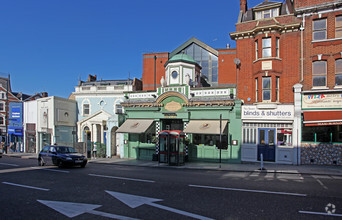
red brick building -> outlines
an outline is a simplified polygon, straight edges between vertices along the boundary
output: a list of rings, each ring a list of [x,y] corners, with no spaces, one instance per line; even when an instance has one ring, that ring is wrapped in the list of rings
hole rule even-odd
[[[302,142],[302,147],[301,162],[305,164],[342,164],[342,63],[342,2],[330,0],[312,0],[310,1],[298,0],[295,3],[295,14],[298,19],[301,19],[301,38],[302,47],[300,63],[301,67],[302,101],[301,105],[303,113]]]

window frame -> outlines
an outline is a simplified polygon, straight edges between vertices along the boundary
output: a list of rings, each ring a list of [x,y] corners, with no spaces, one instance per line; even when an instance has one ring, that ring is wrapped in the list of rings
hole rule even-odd
[[[6,107],[6,103],[2,101],[0,101],[0,112],[4,112]]]
[[[338,84],[337,86],[336,81],[337,81],[336,79],[338,76],[342,78],[342,68],[341,69],[340,67],[341,71],[341,72],[337,72],[337,62],[339,62],[341,66],[342,67],[342,58],[338,59],[336,59],[335,62],[335,87],[342,87],[342,81],[341,79],[341,84]]]
[[[320,61],[314,61],[312,64],[312,86],[315,87],[326,87],[327,85],[327,61],[323,60],[318,60]],[[323,73],[315,74],[314,71],[315,64],[317,64],[318,63],[325,63],[325,73]],[[325,85],[314,85],[314,78],[317,77],[321,77],[324,76],[325,78]]]
[[[272,18],[274,17],[278,17],[279,15],[279,7],[275,7],[277,8],[272,8],[268,9],[255,12],[255,20],[266,19]],[[266,14],[269,14],[269,17],[265,17]]]
[[[265,37],[267,38],[262,38],[262,58],[268,58],[272,57],[272,38],[270,37]],[[264,46],[264,41],[268,40],[267,41],[269,40],[270,45],[268,46]],[[264,51],[268,50],[267,51],[269,50],[270,52],[270,56],[266,56],[264,52]]]
[[[280,40],[278,36],[276,39],[276,57],[279,58],[280,56]]]
[[[265,102],[271,102],[272,100],[272,78],[268,76],[266,77],[262,77],[262,101]],[[264,88],[264,80],[269,80],[269,88]],[[265,99],[264,96],[264,92],[266,92],[269,91],[269,97],[270,97],[269,99]]]
[[[0,125],[5,125],[5,116],[1,115],[0,118]],[[1,122],[1,120],[2,120],[2,121]]]
[[[258,40],[256,40],[255,43],[255,60],[258,60],[259,59],[258,52]]]
[[[342,15],[337,15],[335,18],[335,38],[340,38],[342,38],[342,20],[341,22],[341,26],[337,26],[336,23],[337,25],[337,18],[338,18],[342,19]],[[338,31],[340,34],[340,36],[338,37],[337,36]]]
[[[256,95],[255,93],[256,98],[255,101],[258,102],[258,78],[255,78],[255,82],[256,90],[255,88]]]
[[[83,103],[82,106],[82,112],[83,116],[89,116],[90,114],[90,104],[88,103]],[[85,113],[85,111],[86,109],[88,110],[88,113]],[[87,108],[86,108],[86,105],[89,107]]]
[[[327,38],[327,20],[326,18],[322,18],[322,19],[313,20],[312,27],[312,39],[313,41],[322,40],[326,40]],[[325,28],[317,29],[315,29],[315,22],[319,22],[320,21],[325,21]],[[315,33],[319,33],[317,32],[323,32],[325,33],[325,37],[322,39],[315,39]]]
[[[280,94],[279,91],[280,87],[279,89],[280,83],[279,85],[280,77],[276,77],[276,92],[275,90],[276,94],[276,101],[279,102],[279,98]]]

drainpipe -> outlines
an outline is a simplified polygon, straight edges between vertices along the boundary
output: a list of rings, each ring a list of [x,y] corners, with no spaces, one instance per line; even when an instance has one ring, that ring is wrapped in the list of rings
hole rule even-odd
[[[155,55],[154,57],[154,90],[156,90],[156,61],[157,57]]]
[[[301,35],[301,60],[300,58],[301,62],[301,76],[300,83],[304,82],[303,81],[304,73],[304,45],[303,46],[304,42],[304,38],[303,34],[304,36],[305,24],[305,15],[304,13],[302,19],[303,17],[302,26],[300,27]]]

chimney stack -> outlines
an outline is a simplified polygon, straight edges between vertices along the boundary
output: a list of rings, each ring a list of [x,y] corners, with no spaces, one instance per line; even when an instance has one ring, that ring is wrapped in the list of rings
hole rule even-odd
[[[247,0],[240,0],[240,11],[244,12],[243,13],[243,14],[246,13],[247,9]]]

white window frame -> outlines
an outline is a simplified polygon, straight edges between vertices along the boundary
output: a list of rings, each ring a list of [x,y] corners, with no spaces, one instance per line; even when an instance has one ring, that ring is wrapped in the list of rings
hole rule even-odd
[[[341,26],[337,26],[336,23],[337,25],[337,19],[339,19],[337,18],[342,19],[342,16],[340,15],[335,17],[335,37],[335,38],[342,38],[342,28],[342,24]],[[336,33],[339,32],[341,35],[341,36],[337,37],[336,36],[338,35]]]
[[[280,93],[279,95],[279,88],[280,90],[279,85],[280,87],[279,80],[280,82],[280,77],[276,77],[276,101],[279,102],[279,97]]]
[[[336,63],[338,62],[341,63],[340,65],[342,65],[342,61],[342,59],[336,59],[335,62],[335,86],[338,87],[342,87],[342,84],[338,85],[336,83],[336,78],[337,76],[342,77],[342,69],[341,72],[337,72],[337,70],[336,65],[337,67]]]
[[[272,98],[272,78],[270,77],[262,77],[262,98],[263,102],[271,102]],[[264,80],[266,80],[266,79],[270,81],[270,85],[269,88],[264,88]],[[265,91],[269,91],[270,95],[270,98],[266,100],[264,96],[264,93]]]
[[[255,101],[258,102],[258,78],[255,78],[256,94],[255,93],[256,98]]]
[[[270,37],[266,37],[268,38],[263,38],[262,41],[262,56],[263,58],[267,58],[272,57],[272,38]],[[264,51],[267,51],[265,50],[270,50],[270,56],[266,56],[264,53]],[[269,40],[270,44],[269,46],[264,46],[264,41],[268,40],[267,41]]]
[[[258,20],[262,19],[266,19],[279,16],[279,8],[270,8],[272,9],[262,10],[264,11],[259,11],[255,12],[255,19]],[[270,16],[265,18],[265,14],[266,15],[269,14],[269,15]]]
[[[259,59],[258,54],[258,40],[256,40],[255,43],[255,60],[258,60]]]
[[[0,101],[0,105],[1,103],[3,105],[3,109],[0,108],[0,112],[5,112],[6,110],[5,111],[6,107],[6,103],[2,101]]]
[[[279,58],[280,56],[280,40],[277,36],[276,41],[276,57]]]
[[[88,99],[84,99],[82,102],[82,116],[89,116],[91,113],[91,105],[89,100]],[[88,114],[85,114],[84,112],[86,103],[87,104],[89,105],[89,110]]]
[[[0,115],[0,119],[1,117],[3,119],[3,123],[2,124],[0,120],[0,125],[5,125],[5,116],[4,115]]]
[[[313,87],[319,87],[317,88],[321,87],[325,88],[327,85],[327,61],[322,60],[320,61],[316,61],[312,63],[312,83]],[[325,71],[324,73],[314,74],[314,67],[316,63],[325,63]],[[317,77],[321,77],[324,76],[325,78],[325,85],[314,85],[314,78]]]
[[[313,41],[319,40],[323,40],[327,39],[327,19],[325,18],[322,19],[314,20],[312,24],[312,33],[313,31],[312,35],[313,33],[312,37]],[[315,22],[319,22],[321,21],[325,21],[325,28],[321,28],[315,29]],[[315,33],[319,33],[317,32],[324,32],[325,36],[323,39],[315,39]]]

